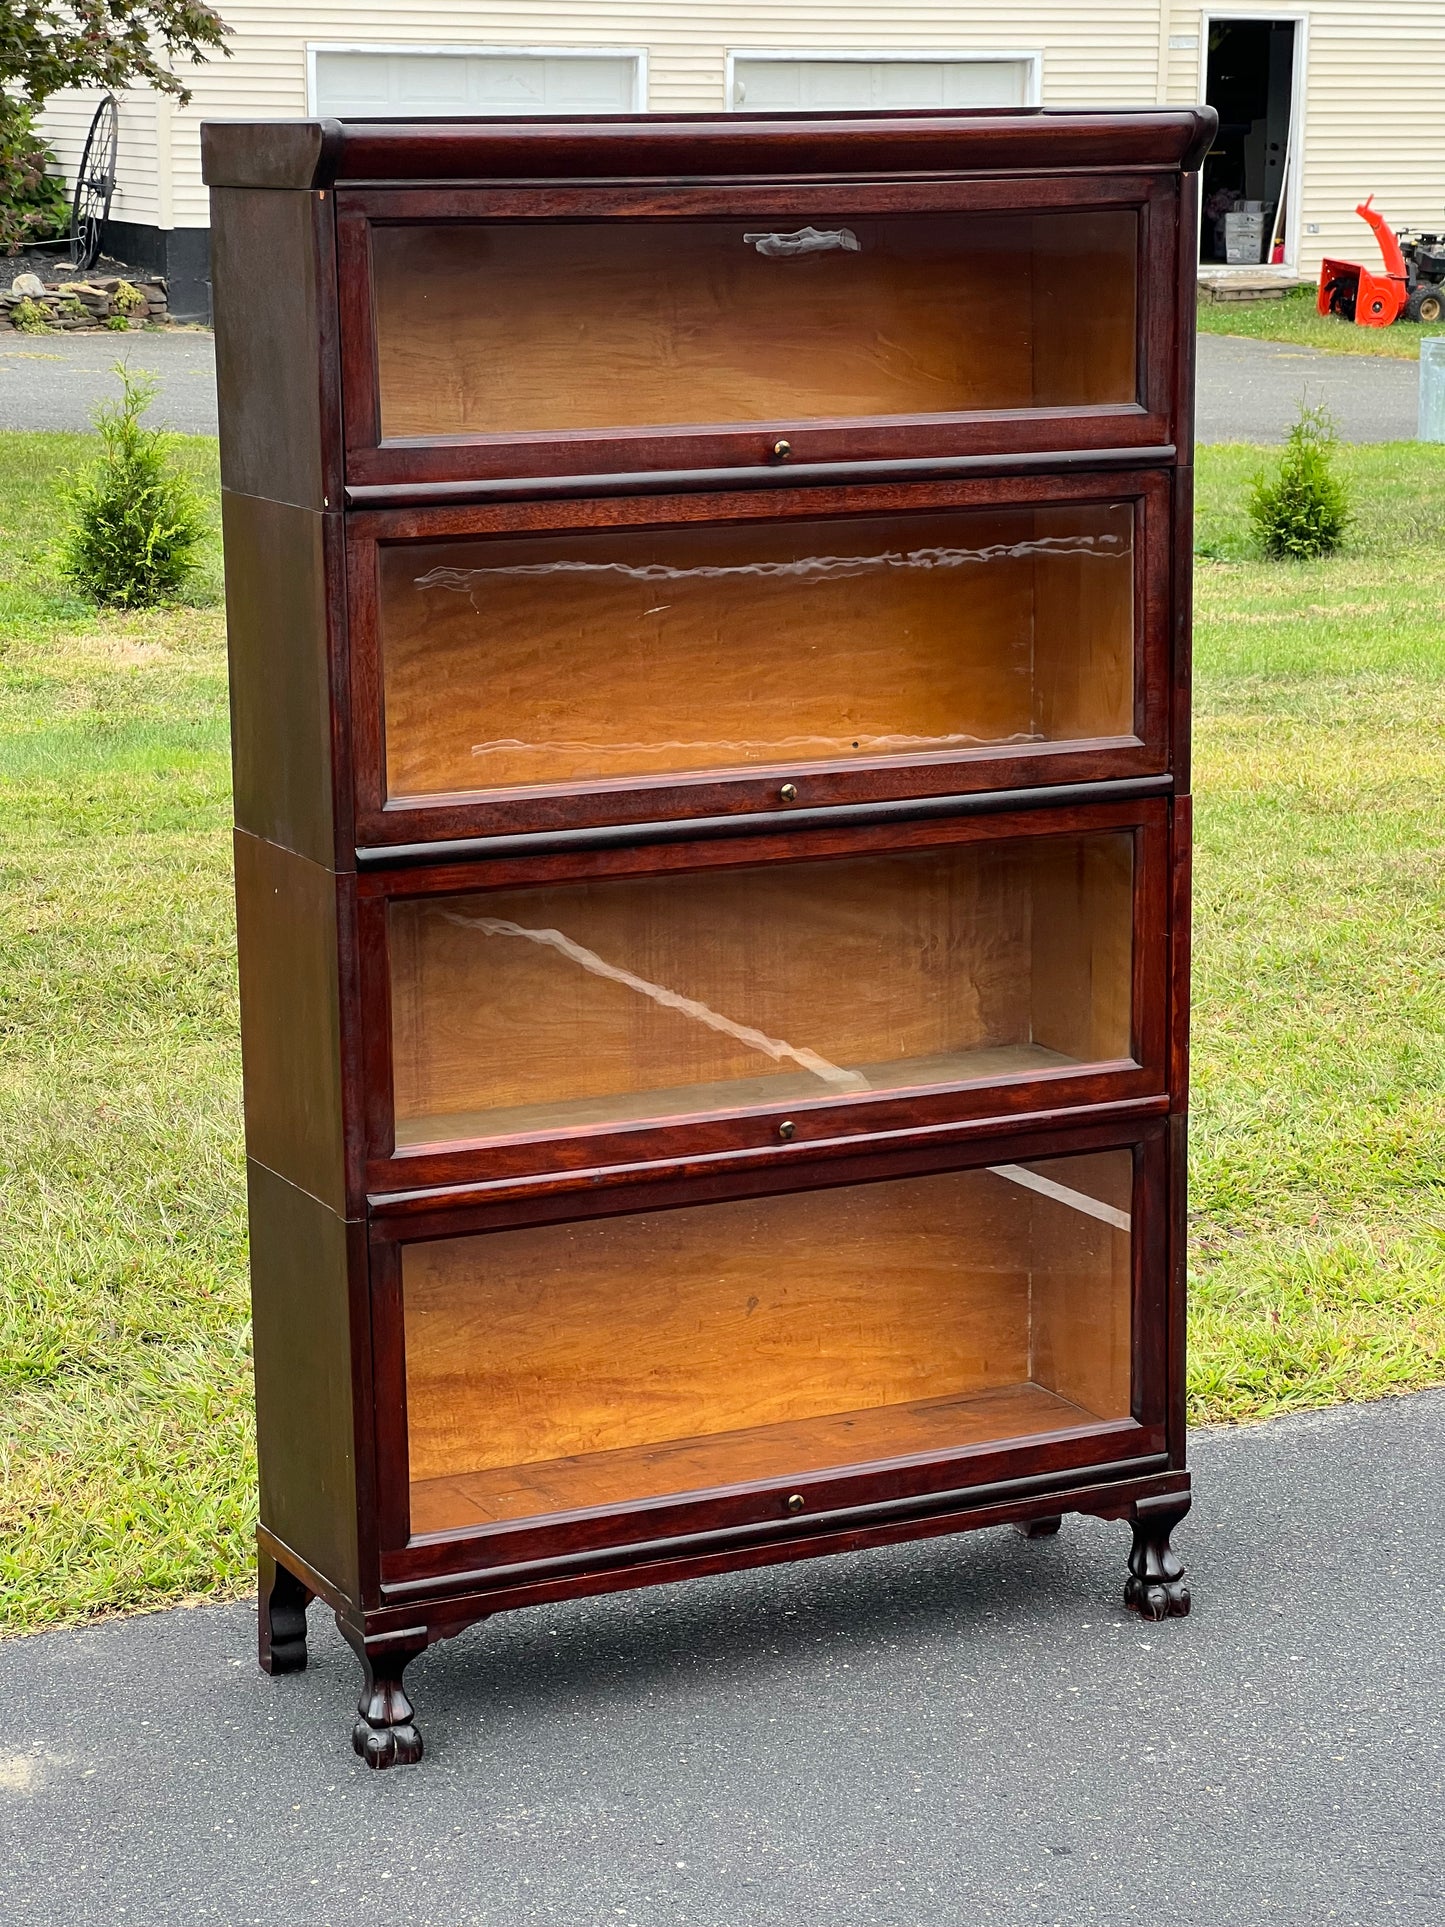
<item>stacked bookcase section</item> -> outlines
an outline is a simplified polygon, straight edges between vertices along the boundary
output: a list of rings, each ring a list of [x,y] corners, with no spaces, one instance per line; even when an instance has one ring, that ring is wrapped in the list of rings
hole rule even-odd
[[[1170,1532],[1184,1512],[1182,1224],[1187,1012],[1189,556],[1195,183],[1212,116],[1168,111],[208,126],[235,746],[236,853],[261,1483],[261,1663],[276,1672],[304,1666],[306,1605],[326,1600],[366,1669],[355,1745],[373,1767],[421,1756],[402,1669],[431,1641],[523,1604],[1005,1522],[1041,1537],[1076,1510],[1132,1524],[1126,1603],[1156,1619],[1188,1608]]]

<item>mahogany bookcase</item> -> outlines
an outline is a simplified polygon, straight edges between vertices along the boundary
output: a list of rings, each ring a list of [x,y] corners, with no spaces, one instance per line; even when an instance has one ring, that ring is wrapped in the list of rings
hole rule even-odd
[[[1132,1524],[1126,1604],[1153,1619],[1189,1609],[1170,1532],[1186,1510],[1183,1261],[1188,925],[1188,696],[1195,194],[1208,111],[1016,112],[208,125],[203,139],[212,210],[235,772],[236,864],[260,1470],[260,1660],[273,1673],[305,1666],[307,1604],[325,1600],[366,1669],[355,1747],[376,1768],[421,1757],[402,1669],[431,1642],[511,1607],[1002,1523],[1044,1536],[1071,1510]]]

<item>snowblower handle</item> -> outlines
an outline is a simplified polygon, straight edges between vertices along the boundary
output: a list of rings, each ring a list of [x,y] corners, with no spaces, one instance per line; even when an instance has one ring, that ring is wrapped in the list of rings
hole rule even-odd
[[[1407,281],[1407,268],[1397,236],[1389,226],[1384,217],[1373,209],[1373,194],[1356,208],[1356,213],[1368,222],[1375,233],[1383,256],[1386,274],[1392,278],[1398,278],[1403,286]]]

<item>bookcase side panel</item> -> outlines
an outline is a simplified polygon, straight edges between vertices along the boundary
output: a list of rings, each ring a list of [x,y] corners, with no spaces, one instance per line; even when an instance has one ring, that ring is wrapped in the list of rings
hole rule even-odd
[[[235,852],[244,1103],[248,1154],[342,1215],[347,1203],[342,1051],[342,1006],[337,878],[320,866],[242,831],[235,832]]]
[[[336,858],[337,820],[349,821],[349,798],[335,796],[329,583],[343,567],[339,517],[226,490],[222,494],[235,818],[237,827],[329,867]]]
[[[336,351],[336,275],[331,196],[325,193],[216,188],[211,193],[211,236],[222,483],[227,489],[316,509],[340,506],[340,414]]]
[[[359,1486],[354,1390],[356,1360],[351,1321],[351,1270],[366,1263],[363,1227],[347,1223],[325,1205],[252,1159],[248,1166],[253,1331],[261,1525],[351,1600],[358,1599],[361,1576],[358,1500]]]

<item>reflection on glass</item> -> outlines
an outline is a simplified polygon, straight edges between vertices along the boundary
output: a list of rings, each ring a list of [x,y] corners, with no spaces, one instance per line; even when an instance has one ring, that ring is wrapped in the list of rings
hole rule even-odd
[[[386,438],[475,436],[696,424],[739,424],[1133,403],[1136,389],[1135,345],[1137,217],[1131,210],[1071,210],[1045,214],[855,216],[846,212],[805,224],[726,220],[377,224],[372,235],[381,431]]]
[[[1131,1407],[1130,1280],[1132,1153],[1119,1151],[409,1245],[402,1252],[412,1532],[434,1532],[970,1447],[1127,1418]]]
[[[392,902],[389,911],[396,1145],[405,1148],[855,1095],[1025,1077],[1131,1057],[1132,839],[1127,831],[975,844],[916,853]]]
[[[988,746],[1128,738],[1133,728],[1133,508],[1125,503],[1029,509],[979,510],[384,545],[380,556],[380,594],[388,791],[395,798],[771,764],[955,755]]]

